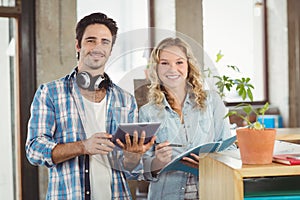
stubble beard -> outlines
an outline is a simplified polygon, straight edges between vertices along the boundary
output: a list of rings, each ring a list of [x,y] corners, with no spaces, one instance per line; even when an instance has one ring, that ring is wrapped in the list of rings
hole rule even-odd
[[[95,70],[103,68],[103,72],[104,70],[104,69],[106,62],[105,58],[101,59],[98,59],[96,60],[90,57],[88,59],[87,57],[84,61],[84,64],[87,68]]]

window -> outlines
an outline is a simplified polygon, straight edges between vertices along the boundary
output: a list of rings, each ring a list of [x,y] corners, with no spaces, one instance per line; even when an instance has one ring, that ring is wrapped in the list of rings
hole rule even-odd
[[[243,1],[237,0],[203,0],[203,32],[204,50],[212,60],[214,62],[219,51],[224,55],[220,62],[214,64],[220,75],[224,74],[233,77],[250,77],[251,81],[254,86],[253,94],[255,102],[261,102],[266,101],[267,96],[266,91],[267,87],[266,82],[266,68],[265,43],[264,6],[264,1],[260,0],[247,0]],[[230,103],[241,102],[241,97],[240,99],[234,90],[226,95],[225,101]],[[224,66],[233,64],[239,68],[241,73],[234,74]]]
[[[18,180],[19,168],[19,156],[18,149],[20,145],[18,144],[19,136],[17,127],[18,121],[16,113],[17,113],[17,101],[18,101],[16,93],[17,89],[17,62],[16,48],[17,34],[16,19],[12,18],[6,18],[0,17],[0,44],[3,50],[4,51],[0,51],[0,83],[2,96],[0,105],[1,115],[0,123],[2,139],[0,141],[0,151],[2,163],[0,166],[0,194],[3,199],[15,199],[19,189],[17,186],[20,180]]]
[[[116,43],[113,48],[112,54],[110,57],[105,70],[114,82],[133,94],[134,92],[133,83],[133,79],[145,78],[144,71],[147,64],[147,49],[149,40],[147,36],[149,25],[149,17],[148,0],[113,0],[109,1],[105,0],[77,0],[77,14],[78,20],[87,15],[93,12],[102,12],[115,20],[119,29]]]
[[[25,155],[24,149],[27,130],[27,124],[30,106],[35,89],[35,71],[34,18],[34,0],[23,0],[21,5],[21,0],[2,0],[0,3],[0,42],[2,49],[0,53],[0,86],[2,94],[0,109],[1,110],[0,119],[0,123],[2,138],[0,142],[0,146],[2,158],[2,163],[0,167],[0,191],[2,199],[35,199],[38,194],[37,173],[37,168],[30,165]]]
[[[16,3],[14,0],[1,0],[0,2],[0,6],[10,7],[14,7]]]

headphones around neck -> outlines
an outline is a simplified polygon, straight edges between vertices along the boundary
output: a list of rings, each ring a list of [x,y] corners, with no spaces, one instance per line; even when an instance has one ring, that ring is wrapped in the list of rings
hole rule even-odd
[[[98,75],[93,77],[91,74],[85,71],[77,73],[76,80],[78,86],[83,89],[91,91],[99,90],[99,89],[103,88],[107,89],[112,86],[112,82],[108,75],[105,73],[102,75]]]

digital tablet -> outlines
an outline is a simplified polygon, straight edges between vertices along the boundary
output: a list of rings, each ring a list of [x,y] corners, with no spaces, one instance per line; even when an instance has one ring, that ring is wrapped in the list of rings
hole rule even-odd
[[[141,133],[144,130],[146,134],[144,144],[148,143],[155,134],[160,126],[161,123],[159,122],[142,122],[140,123],[120,123],[118,126],[117,130],[113,136],[112,141],[114,144],[118,146],[116,139],[120,139],[121,142],[125,144],[126,142],[125,138],[125,134],[127,133],[130,135],[131,141],[133,138],[133,132],[136,130],[140,139]]]

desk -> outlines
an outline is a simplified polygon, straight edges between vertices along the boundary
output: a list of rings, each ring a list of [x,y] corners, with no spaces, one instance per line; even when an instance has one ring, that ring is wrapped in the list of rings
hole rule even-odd
[[[199,170],[200,192],[200,199],[209,199],[240,200],[244,199],[244,178],[267,177],[290,176],[300,176],[300,165],[290,166],[274,163],[267,165],[242,165],[241,160],[233,156],[214,153],[210,154],[199,161]],[[278,128],[276,138],[278,140],[282,140],[291,142],[300,141],[300,128]]]
[[[276,138],[277,140],[281,140],[293,142],[299,143],[300,141],[300,128],[277,128],[276,131],[277,131]]]
[[[200,192],[200,199],[211,200],[217,199],[232,200],[240,200],[244,199],[244,178],[266,177],[287,176],[287,177],[299,175],[300,177],[300,165],[290,166],[274,163],[267,165],[242,165],[241,160],[235,158],[228,155],[224,155],[216,153],[209,154],[199,161],[199,170]]]

